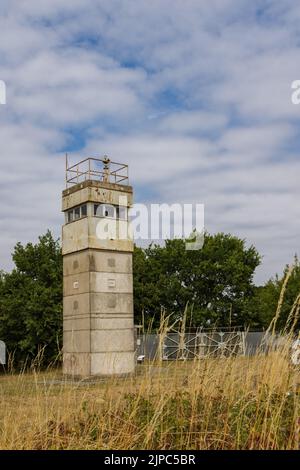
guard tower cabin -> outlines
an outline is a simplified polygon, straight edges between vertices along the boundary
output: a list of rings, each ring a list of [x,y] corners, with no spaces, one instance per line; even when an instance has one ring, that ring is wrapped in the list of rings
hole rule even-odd
[[[128,180],[128,165],[112,162],[106,156],[102,159],[88,158],[69,167],[66,156],[66,188],[62,194],[62,210],[65,215],[65,222],[62,229],[63,279],[63,374],[81,377],[100,375],[117,375],[133,373],[135,366],[134,340],[132,261],[133,243],[128,230],[128,210],[132,203],[133,192]]]

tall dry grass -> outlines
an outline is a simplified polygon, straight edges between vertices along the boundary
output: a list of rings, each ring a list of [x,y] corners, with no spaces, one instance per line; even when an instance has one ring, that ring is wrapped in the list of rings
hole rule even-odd
[[[251,449],[299,449],[299,397],[297,390],[298,372],[292,369],[284,352],[280,349],[266,356],[258,354],[253,357],[206,358],[202,360],[185,362],[177,361],[165,364],[153,363],[139,366],[136,376],[123,379],[117,378],[91,382],[71,382],[63,381],[59,370],[46,372],[31,372],[2,376],[0,382],[0,449]]]
[[[31,369],[16,374],[12,371],[0,376],[0,449],[258,449],[299,449],[300,444],[299,399],[299,371],[290,364],[290,345],[295,336],[294,330],[290,328],[275,349],[268,352],[258,351],[254,356],[217,358],[209,357],[187,361],[162,362],[158,360],[138,366],[135,375],[127,378],[114,378],[90,381],[75,381],[63,379],[60,370],[54,368],[41,373],[36,362]],[[295,326],[294,316],[299,314],[299,301],[297,298],[288,322]],[[163,317],[160,334],[164,336],[170,327],[167,317]],[[284,295],[283,291],[271,330],[279,317]],[[288,280],[283,287],[284,291]]]

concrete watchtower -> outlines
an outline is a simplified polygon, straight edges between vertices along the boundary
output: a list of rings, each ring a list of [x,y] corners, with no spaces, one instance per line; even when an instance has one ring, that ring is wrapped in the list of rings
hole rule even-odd
[[[65,215],[65,223],[62,230],[62,246],[64,275],[63,330],[63,373],[75,376],[108,375],[133,373],[135,367],[134,342],[132,263],[133,241],[129,235],[128,224],[128,209],[132,204],[132,187],[128,185],[128,166],[110,161],[107,157],[103,159],[89,158],[69,167],[66,158],[66,188],[62,194],[62,209]]]

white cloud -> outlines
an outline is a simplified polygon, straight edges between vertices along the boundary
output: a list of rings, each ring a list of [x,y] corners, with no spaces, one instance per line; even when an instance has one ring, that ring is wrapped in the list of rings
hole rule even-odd
[[[170,132],[180,134],[202,134],[206,132],[215,132],[225,127],[228,122],[227,116],[223,114],[201,111],[180,111],[182,112],[172,113],[165,118],[161,123],[161,129],[165,132]]]
[[[60,195],[64,179],[64,158],[61,149],[78,138],[84,148],[74,151],[73,157],[108,153],[113,159],[129,163],[132,184],[138,188],[137,199],[142,201],[155,194],[156,202],[205,202],[208,228],[212,231],[230,231],[246,238],[263,252],[265,260],[257,279],[262,280],[280,270],[299,248],[299,173],[297,133],[300,107],[291,104],[291,82],[298,79],[299,35],[298,30],[299,6],[291,0],[275,2],[225,0],[208,2],[172,0],[136,1],[105,0],[39,1],[3,0],[1,5],[0,78],[7,83],[7,105],[0,107],[1,174],[0,199],[1,218],[0,267],[10,268],[10,253],[15,242],[33,240],[49,226],[59,236],[62,218],[60,212]]]

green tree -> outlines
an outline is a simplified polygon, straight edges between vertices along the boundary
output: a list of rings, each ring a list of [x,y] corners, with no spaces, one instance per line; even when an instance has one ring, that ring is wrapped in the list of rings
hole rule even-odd
[[[238,325],[248,325],[251,319],[245,306],[254,293],[253,274],[260,261],[260,257],[256,250],[253,246],[246,248],[245,241],[228,234],[220,233],[216,235],[206,234],[203,248],[199,250],[189,251],[185,249],[185,241],[176,239],[166,241],[165,246],[151,245],[147,249],[135,248],[134,257],[134,300],[136,320],[141,321],[142,311],[146,322],[154,317],[154,325],[158,325],[162,307],[175,319],[181,316],[187,304],[189,305],[191,325],[205,325],[212,324],[221,326]]]
[[[55,359],[61,346],[62,330],[62,259],[59,241],[54,239],[49,230],[45,235],[41,236],[37,244],[28,243],[25,247],[20,242],[16,245],[12,256],[16,267],[9,273],[1,273],[0,280],[0,337],[6,344],[9,352],[13,354],[15,362],[19,364],[26,359],[34,359],[39,351],[44,347],[44,359],[45,363]]]
[[[267,328],[275,315],[283,283],[290,266],[286,266],[283,272],[282,276],[276,276],[267,281],[265,285],[257,289],[251,303],[247,308],[250,316],[253,316],[255,311],[259,313],[259,318],[263,327]],[[281,330],[286,326],[287,320],[298,295],[300,294],[300,264],[296,255],[294,261],[294,269],[288,281],[281,308],[279,317],[276,324],[276,329]],[[295,325],[296,329],[300,327],[300,320]]]
[[[259,309],[253,308],[251,301],[255,298],[258,306],[262,300],[253,284],[253,274],[260,261],[260,257],[253,246],[246,248],[245,241],[231,235],[221,233],[216,235],[206,235],[203,249],[194,251],[186,251],[184,240],[167,240],[165,246],[151,245],[145,249],[134,247],[134,291],[135,323],[141,322],[143,311],[146,323],[154,318],[154,326],[158,326],[162,307],[175,319],[180,318],[188,304],[191,325],[204,325],[213,324],[217,326],[260,324]],[[37,244],[28,243],[25,247],[18,242],[13,253],[15,267],[11,273],[0,272],[0,339],[6,342],[9,352],[14,353],[15,361],[20,364],[27,358],[34,358],[40,349],[44,347],[44,359],[45,365],[56,357],[60,349],[62,337],[62,257],[59,243],[49,232],[41,236]]]

